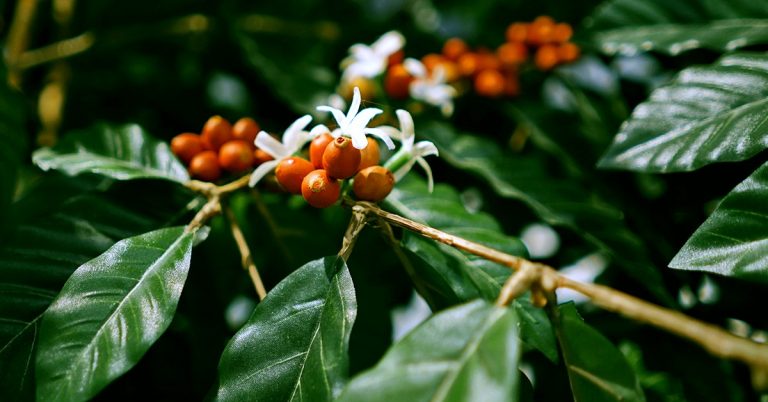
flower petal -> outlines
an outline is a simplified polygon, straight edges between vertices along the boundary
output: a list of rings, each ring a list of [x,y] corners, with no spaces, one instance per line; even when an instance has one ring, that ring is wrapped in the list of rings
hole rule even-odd
[[[405,37],[397,31],[390,31],[384,34],[371,45],[373,52],[382,57],[387,57],[401,49],[405,43]]]
[[[364,149],[368,144],[365,134],[361,131],[359,131],[351,134],[351,138],[353,147],[360,150]]]
[[[381,130],[382,131],[389,137],[399,141],[402,141],[402,134],[400,130],[392,126],[387,125],[384,125],[376,127],[377,130]]]
[[[379,138],[383,141],[389,150],[394,150],[395,146],[394,142],[390,138],[386,131],[382,130],[379,126],[375,128],[367,128],[362,131],[366,134],[369,134]]]
[[[318,124],[311,129],[309,133],[310,137],[314,138],[325,133],[331,134],[331,130],[326,126],[322,124]]]
[[[438,156],[439,154],[438,150],[434,143],[427,141],[421,141],[416,143],[413,150],[413,154],[418,157],[422,157],[431,155]]]
[[[423,79],[427,78],[427,70],[423,63],[416,59],[410,58],[406,58],[403,63],[403,65],[408,72],[414,77],[419,79]]]
[[[361,102],[361,97],[359,88],[356,85],[353,90],[353,99],[348,110],[346,117],[347,122],[351,124],[352,121],[358,113]]]
[[[403,147],[410,150],[413,146],[415,138],[415,128],[414,124],[413,119],[410,113],[403,109],[399,109],[395,111],[400,125],[400,130],[402,134],[402,140]]]
[[[411,156],[402,166],[395,171],[393,172],[394,178],[395,176],[396,181],[400,181],[411,169],[414,165],[416,160],[415,159],[415,158]]]
[[[256,146],[264,151],[276,159],[280,159],[285,157],[290,156],[291,152],[279,141],[264,131],[261,131],[257,136],[254,142]]]
[[[267,161],[258,166],[254,171],[251,176],[249,180],[249,186],[253,187],[265,176],[270,172],[276,168],[280,161],[281,160],[273,160],[271,161]]]
[[[319,111],[331,112],[339,127],[343,127],[347,125],[347,121],[346,117],[342,111],[338,109],[328,106],[319,106],[315,109]]]
[[[363,131],[371,120],[377,115],[384,112],[383,110],[376,108],[365,108],[357,114],[347,127],[341,127],[345,134],[352,136],[354,133]]]
[[[287,150],[292,154],[298,151],[309,139],[309,135],[304,129],[312,120],[312,115],[305,115],[298,119],[285,130],[282,141]]]
[[[432,194],[434,187],[434,183],[433,176],[431,168],[425,159],[421,157],[416,157],[415,160],[425,171],[427,175],[428,187],[428,192]]]

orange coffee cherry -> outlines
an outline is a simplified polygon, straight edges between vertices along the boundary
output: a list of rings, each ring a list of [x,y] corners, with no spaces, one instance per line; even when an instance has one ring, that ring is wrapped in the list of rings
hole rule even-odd
[[[560,45],[557,49],[557,53],[559,61],[563,63],[567,63],[572,62],[578,59],[580,55],[580,49],[575,43],[567,42]]]
[[[526,23],[517,22],[509,25],[505,33],[506,38],[508,42],[524,42],[527,40],[528,32],[530,24]]]
[[[220,147],[218,157],[219,165],[225,170],[234,173],[242,172],[252,167],[253,163],[254,155],[252,146],[242,140],[231,140]]]
[[[301,194],[301,188],[303,179],[314,169],[313,165],[305,159],[298,157],[290,157],[282,160],[277,166],[275,170],[276,179],[283,188],[290,193],[295,194]]]
[[[345,179],[353,176],[358,170],[361,159],[361,151],[353,147],[351,139],[344,137],[338,137],[328,145],[323,155],[322,162],[324,168],[329,176],[338,179]]]
[[[204,150],[202,140],[199,135],[192,133],[183,133],[173,137],[170,144],[172,152],[184,162],[189,163],[192,159],[195,156]]]
[[[539,16],[531,24],[528,31],[527,42],[536,45],[542,45],[553,42],[554,38],[555,22],[551,17],[545,16]]]
[[[422,57],[422,62],[427,69],[427,70],[431,71],[438,65],[444,62],[445,58],[439,54],[431,53]]]
[[[438,66],[442,66],[447,82],[454,81],[459,78],[459,70],[457,65],[451,61],[439,54],[428,54],[422,58],[422,62],[425,66],[429,73],[433,73]]]
[[[227,120],[222,117],[217,115],[217,116],[210,117],[204,126],[201,134],[204,144],[210,149],[217,151],[223,144],[232,139],[232,126]]]
[[[377,165],[380,159],[380,151],[378,143],[376,140],[370,137],[367,137],[368,144],[367,147],[361,150],[361,160],[358,169],[358,171],[366,168],[370,166]]]
[[[387,66],[391,66],[402,63],[404,59],[404,51],[401,49],[394,53],[389,56],[387,60]]]
[[[500,95],[504,92],[505,84],[505,80],[502,74],[496,70],[484,70],[475,77],[474,86],[475,90],[479,95],[487,97],[496,97]]]
[[[384,81],[384,89],[388,96],[394,99],[405,99],[409,97],[409,88],[410,84],[414,79],[402,64],[397,64],[390,67],[387,71]]]
[[[238,120],[235,124],[232,129],[232,134],[235,139],[242,140],[249,144],[251,148],[255,147],[254,142],[257,135],[260,130],[260,126],[258,124],[254,119],[247,117]]]
[[[476,53],[468,52],[459,57],[457,64],[459,72],[462,76],[471,76],[475,74],[478,70],[478,57]]]
[[[310,160],[316,169],[322,169],[322,164],[323,155],[329,143],[331,143],[334,139],[330,133],[324,133],[312,139],[309,150]]]
[[[353,191],[358,199],[366,201],[377,202],[383,200],[391,191],[394,185],[395,179],[391,171],[381,166],[375,165],[362,170],[355,175],[353,186]]]
[[[560,43],[567,42],[572,37],[573,31],[571,26],[567,23],[559,23],[554,26],[552,34],[552,39],[556,42]]]
[[[497,50],[497,55],[502,64],[507,67],[516,66],[523,63],[528,58],[528,51],[526,46],[520,42],[509,42],[501,45]]]
[[[301,184],[301,193],[304,199],[312,206],[318,208],[325,208],[332,205],[338,200],[340,193],[340,186],[339,181],[329,176],[326,171],[322,169],[318,169],[307,174]]]
[[[258,166],[265,162],[269,161],[274,159],[271,155],[261,149],[257,148],[254,152],[254,166]]]
[[[448,60],[456,62],[458,58],[469,50],[467,45],[462,39],[458,38],[451,38],[446,41],[443,46],[442,51],[443,56]]]
[[[549,70],[555,66],[556,66],[559,60],[557,47],[550,45],[544,45],[537,50],[535,57],[535,63],[538,69],[545,71]]]
[[[497,56],[493,53],[487,50],[483,50],[477,53],[477,73],[481,72],[485,70],[497,70],[501,68],[501,62]]]
[[[200,153],[193,158],[192,159],[189,165],[189,171],[192,177],[206,181],[214,181],[218,179],[221,173],[217,155],[214,151],[207,150]]]

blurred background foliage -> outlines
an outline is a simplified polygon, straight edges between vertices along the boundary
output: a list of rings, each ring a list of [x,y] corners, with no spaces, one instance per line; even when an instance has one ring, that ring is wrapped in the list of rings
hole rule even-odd
[[[418,57],[439,50],[446,39],[459,36],[473,46],[498,47],[509,23],[547,15],[571,24],[584,54],[580,61],[548,73],[534,72],[524,77],[522,95],[514,99],[486,99],[470,94],[458,100],[455,115],[447,121],[430,110],[417,121],[417,136],[437,142],[444,158],[431,161],[437,183],[450,183],[469,209],[492,214],[506,234],[516,236],[528,225],[542,220],[558,227],[561,249],[545,263],[562,267],[598,250],[607,254],[611,264],[597,281],[662,304],[679,307],[681,289],[694,295],[684,312],[721,326],[745,323],[756,329],[768,329],[768,318],[758,307],[765,294],[765,285],[665,268],[670,260],[725,194],[762,163],[765,155],[740,164],[716,164],[694,172],[660,175],[596,170],[597,162],[633,108],[683,67],[716,61],[720,51],[695,48],[679,58],[664,52],[612,54],[593,36],[594,32],[660,21],[687,23],[710,20],[723,4],[699,10],[699,2],[634,2],[655,11],[627,16],[624,1],[506,1],[350,0],[334,2],[306,0],[271,2],[179,0],[92,1],[52,0],[38,2],[26,48],[35,50],[68,38],[81,38],[87,49],[65,59],[16,71],[25,110],[2,108],[0,113],[27,136],[3,135],[4,163],[21,165],[13,207],[3,204],[3,242],[0,261],[13,261],[21,248],[51,247],[62,239],[54,236],[34,237],[22,228],[57,225],[58,206],[75,211],[78,219],[111,234],[105,244],[147,230],[147,224],[176,224],[189,220],[188,192],[164,182],[99,183],[94,177],[43,176],[30,162],[31,151],[73,131],[104,123],[137,123],[161,140],[185,131],[198,132],[208,117],[217,113],[233,121],[242,116],[253,116],[265,130],[279,133],[300,114],[311,113],[333,93],[339,80],[338,64],[353,43],[370,43],[385,32],[396,28],[407,37],[406,56]],[[222,313],[252,308],[255,298],[224,219],[212,220],[210,239],[198,247],[173,325],[135,368],[106,388],[96,400],[201,400],[214,384],[219,355],[238,325]],[[638,373],[649,401],[754,401],[745,368],[711,358],[698,348],[671,336],[587,306],[581,311],[586,320],[619,346]],[[263,191],[253,203],[251,194],[239,194],[230,201],[244,230],[268,289],[304,262],[337,252],[349,215],[343,208],[313,210],[295,198]],[[391,343],[391,311],[411,299],[411,285],[385,240],[372,230],[364,233],[349,263],[360,307],[350,346],[352,375],[374,365]],[[570,399],[566,372],[539,354],[527,353],[523,362],[533,377],[532,400],[551,401]],[[451,149],[458,135],[471,135],[488,166],[476,166],[465,148]],[[528,195],[518,196],[503,187],[506,175],[530,184]],[[16,2],[3,3],[0,25],[7,40]],[[530,136],[523,146],[511,147],[510,140],[522,126]],[[745,1],[726,7],[745,7],[757,17],[767,9]],[[80,249],[74,261],[84,262],[102,251]],[[108,217],[99,216],[92,202],[113,205]],[[70,233],[66,223],[49,230]],[[67,196],[77,187],[76,201]],[[90,234],[79,232],[87,242]]]

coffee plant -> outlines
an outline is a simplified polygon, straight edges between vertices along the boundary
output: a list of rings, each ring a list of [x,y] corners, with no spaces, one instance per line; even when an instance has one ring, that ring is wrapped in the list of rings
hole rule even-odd
[[[766,0],[443,1],[315,1],[261,2],[20,0],[0,3],[3,52],[0,109],[0,401],[394,401],[768,401],[768,319],[761,308],[768,280],[768,8]]]

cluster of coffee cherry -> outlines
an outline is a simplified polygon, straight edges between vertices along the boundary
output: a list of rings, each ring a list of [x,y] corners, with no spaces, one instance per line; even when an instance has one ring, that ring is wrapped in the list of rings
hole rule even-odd
[[[212,116],[205,124],[200,134],[192,133],[183,133],[176,136],[171,140],[171,150],[180,159],[187,164],[190,175],[194,178],[206,181],[217,181],[221,176],[223,171],[235,174],[244,172],[272,158],[269,154],[255,147],[254,141],[260,129],[258,123],[251,118],[246,117],[240,119],[233,125],[221,116]]]
[[[471,49],[461,38],[448,39],[444,44],[441,53],[430,53],[420,59],[431,75],[438,66],[443,70],[446,82],[458,87],[471,87],[478,95],[486,97],[516,96],[520,93],[519,75],[533,53],[532,63],[538,70],[547,71],[558,65],[575,61],[580,56],[580,48],[570,41],[573,31],[568,23],[559,23],[547,16],[539,16],[531,22],[515,22],[509,25],[506,31],[506,41],[494,51],[486,48]],[[402,51],[391,56],[384,80],[384,88],[388,96],[394,99],[406,99],[409,95],[409,86],[414,78],[402,63]],[[469,81],[469,85],[463,85],[462,81]]]
[[[312,139],[309,149],[309,160],[296,156],[283,159],[275,168],[275,176],[279,184],[289,193],[301,195],[312,207],[323,208],[333,205],[340,198],[343,180],[353,178],[352,190],[357,199],[375,202],[382,200],[392,191],[396,179],[390,170],[379,165],[380,153],[377,141],[369,137],[367,146],[362,149],[355,149],[350,138],[340,136],[335,138],[329,133],[323,133]]]

